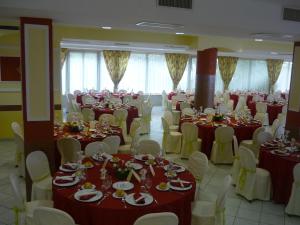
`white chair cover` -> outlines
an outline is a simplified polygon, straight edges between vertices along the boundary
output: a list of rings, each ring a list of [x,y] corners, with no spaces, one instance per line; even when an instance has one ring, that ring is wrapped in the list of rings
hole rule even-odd
[[[268,113],[256,113],[254,117],[254,119],[260,121],[264,126],[268,126],[269,124],[269,120]]]
[[[270,200],[271,190],[271,182],[270,173],[266,170],[260,168],[256,168],[256,160],[254,155],[252,151],[242,146],[239,149],[240,160],[241,166],[236,186],[236,192],[244,197],[250,201],[254,199],[266,200]]]
[[[236,184],[238,177],[240,169],[240,160],[239,151],[238,147],[239,149],[238,142],[236,136],[233,136],[234,148],[234,160],[233,165],[231,169],[232,183],[235,184]]]
[[[31,200],[51,200],[52,198],[52,177],[50,172],[49,163],[47,157],[44,152],[40,151],[36,151],[29,153],[26,159],[26,164],[27,170],[32,181],[32,185]]]
[[[164,118],[167,122],[170,130],[173,131],[178,131],[178,127],[179,129],[178,125],[176,125],[174,124],[174,120],[172,112],[171,112],[167,110],[164,113],[163,118],[164,116]]]
[[[61,156],[61,164],[63,164],[69,162],[76,162],[78,159],[78,152],[82,151],[81,150],[81,146],[80,142],[76,139],[72,138],[62,138],[57,141],[57,146]]]
[[[141,134],[141,127],[139,126],[139,122],[138,122],[133,125],[131,125],[130,134],[131,138],[132,136],[131,142],[125,145],[121,145],[119,148],[119,153],[130,154],[134,153],[138,145],[140,138]]]
[[[144,105],[144,106],[142,110],[142,115],[140,121],[141,128],[142,134],[146,134],[150,133],[150,124],[151,120],[152,106],[150,105]]]
[[[134,225],[178,225],[178,218],[176,214],[169,212],[164,212],[160,213],[153,213],[147,214],[139,218],[135,221]]]
[[[158,142],[154,140],[141,140],[138,145],[136,151],[139,154],[150,154],[154,156],[158,156],[159,155],[161,151],[160,146]]]
[[[183,123],[181,126],[182,134],[182,138],[181,157],[184,158],[189,158],[189,157],[193,152],[197,151],[201,151],[201,146],[202,142],[201,139],[198,138],[198,127],[192,123]]]
[[[11,125],[14,136],[14,141],[16,145],[15,160],[15,164],[18,168],[18,171],[20,176],[25,177],[25,169],[24,150],[24,139],[23,130],[19,124],[20,123],[14,122]]]
[[[184,102],[180,102],[180,110],[182,110],[186,108],[191,108],[191,107],[190,103],[189,103],[185,101]]]
[[[285,212],[290,215],[295,215],[300,216],[300,163],[299,163],[297,164],[296,164],[293,170],[294,181],[293,184],[291,193],[288,204],[285,209]]]
[[[117,153],[120,146],[120,144],[121,140],[119,136],[113,135],[114,136],[109,136],[104,139],[103,142],[107,144],[110,148],[111,152],[111,154],[115,154]]]
[[[116,121],[115,123],[115,116],[111,114],[107,114],[105,113],[100,115],[98,121],[99,119],[99,122],[101,125],[105,123],[107,123],[109,125],[115,125]]]
[[[243,140],[240,144],[240,145],[245,147],[253,151],[254,154],[257,159],[258,157],[260,145],[258,145],[257,141],[257,137],[259,133],[264,131],[265,130],[264,127],[260,127],[258,128],[254,131],[252,136],[252,140]]]
[[[95,120],[95,113],[92,109],[88,108],[83,108],[81,112],[82,112],[83,119],[86,123],[87,122]]]
[[[82,101],[83,105],[92,105],[96,103],[96,99],[93,97],[89,95],[83,95],[82,97]]]
[[[83,121],[83,116],[81,112],[73,111],[75,112],[69,112],[67,115],[67,122],[76,122]]]
[[[214,115],[215,113],[215,109],[211,108],[205,108],[204,111],[205,114],[210,114]]]
[[[194,109],[188,108],[184,108],[182,111],[182,115],[184,116],[185,115],[192,116],[196,113],[192,110]]]
[[[266,113],[267,111],[267,104],[263,102],[257,102],[256,105],[256,112],[259,113]]]
[[[280,127],[280,123],[278,119],[276,119],[272,122],[274,123],[269,127],[267,128],[267,132],[269,132],[274,138],[277,133],[278,128]]]
[[[63,211],[58,209],[45,207],[39,207],[35,209],[33,215],[33,220],[35,224],[36,225],[75,225],[75,221],[74,220],[70,215]]]
[[[80,90],[74,90],[73,94],[76,96],[82,93]]]
[[[247,106],[246,103],[246,99],[244,95],[239,95],[239,99],[235,109],[236,112],[243,110],[244,110],[245,106]]]
[[[232,127],[218,127],[215,131],[215,140],[213,143],[213,145],[211,153],[211,161],[216,164],[229,164],[233,163],[233,155],[232,142],[234,134],[234,131]]]
[[[167,121],[163,116],[161,119],[162,121],[163,131],[162,148],[165,154],[166,153],[180,153],[181,147],[181,139],[182,135],[180,132],[176,132],[170,131],[170,129]]]
[[[96,141],[88,144],[85,148],[85,155],[88,156],[92,156],[98,153],[103,153],[114,154],[109,145],[103,142],[97,141]]]
[[[115,118],[115,124],[120,127],[121,127],[122,131],[123,137],[127,136],[127,125],[126,120],[127,122],[128,111],[125,109],[118,109],[116,110],[115,110],[113,114]]]

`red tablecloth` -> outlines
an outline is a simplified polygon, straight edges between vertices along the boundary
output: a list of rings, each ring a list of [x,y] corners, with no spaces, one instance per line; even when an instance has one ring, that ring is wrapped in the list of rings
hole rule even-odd
[[[165,192],[161,192],[155,189],[155,186],[159,184],[162,181],[166,181],[166,177],[163,175],[165,171],[161,168],[154,167],[156,174],[152,181],[152,187],[150,191],[151,195],[156,199],[157,203],[154,201],[151,205],[140,207],[127,205],[126,209],[120,199],[116,199],[110,196],[98,205],[95,203],[83,203],[79,202],[73,198],[73,194],[77,191],[78,187],[77,186],[70,188],[58,188],[53,185],[53,195],[54,207],[65,211],[71,215],[75,220],[77,224],[84,225],[132,225],[136,219],[145,214],[157,212],[174,212],[179,218],[179,225],[191,225],[191,203],[194,199],[195,187],[195,180],[191,173],[187,171],[179,174],[179,178],[190,181],[194,184],[192,190],[181,192],[177,191]],[[87,181],[91,182],[96,185],[98,190],[102,184],[99,178],[99,170],[101,165],[99,165],[87,170]],[[133,182],[135,186],[133,191],[128,191],[129,194],[141,188],[134,178],[132,182]],[[118,154],[117,156],[125,160],[129,160],[132,156],[128,155],[122,155]],[[114,174],[111,163],[108,163],[107,168],[110,174]],[[113,182],[117,181],[113,175]],[[113,192],[112,187],[109,191]]]
[[[130,127],[131,124],[134,119],[134,118],[138,118],[138,109],[136,107],[132,106],[125,109],[128,111],[127,122],[126,120],[127,126],[127,133],[129,133]],[[82,108],[84,107],[88,108],[92,108],[95,113],[95,120],[98,120],[99,116],[103,114],[113,114],[113,113],[115,109],[105,108],[93,107],[90,105],[84,105],[86,106],[82,106]]]
[[[96,94],[92,96],[97,100],[99,101],[97,102],[100,102],[104,100],[104,95],[100,94]],[[80,104],[80,105],[84,104],[82,102],[82,97],[87,94],[80,94],[76,96],[76,102]]]
[[[269,124],[271,125],[276,118],[277,118],[278,114],[282,112],[283,104],[269,104],[268,102],[267,107],[267,111],[269,118]],[[252,117],[253,116],[255,116],[256,112],[256,103],[251,101],[251,102],[248,103],[248,108],[250,109]]]
[[[206,154],[209,159],[210,157],[211,151],[214,139],[215,139],[215,129],[218,127],[211,124],[202,124],[198,122],[196,124],[198,128],[198,137],[202,139],[202,142],[201,151]],[[233,127],[235,136],[236,136],[239,143],[243,140],[248,140],[252,139],[253,132],[258,128],[261,127],[261,123],[253,123],[245,125],[246,124],[237,124],[237,123],[234,119],[230,119],[229,122],[225,121],[220,123],[214,123],[217,124],[225,124],[229,126]],[[181,118],[179,126],[180,127],[183,122],[193,122],[193,120],[182,118]]]
[[[133,99],[137,99],[139,95],[139,94],[123,93],[113,93],[112,96],[117,97],[118,97],[123,101],[124,96],[132,96]],[[99,101],[99,102],[104,100],[105,95],[100,93],[96,93],[92,95],[93,97]],[[84,104],[82,102],[82,96],[86,95],[85,92],[84,94],[80,94],[76,96],[76,102],[80,104],[80,105]]]
[[[270,172],[272,181],[273,194],[272,198],[275,202],[279,203],[283,203],[287,204],[288,203],[291,192],[293,180],[293,169],[296,164],[300,162],[300,153],[293,153],[289,156],[281,156],[273,153],[267,148],[261,148],[259,158],[259,167],[267,170]]]

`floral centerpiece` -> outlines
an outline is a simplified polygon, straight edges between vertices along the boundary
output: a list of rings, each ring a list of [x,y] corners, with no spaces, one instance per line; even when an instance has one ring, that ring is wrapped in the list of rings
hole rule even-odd
[[[218,121],[222,121],[224,119],[224,115],[220,114],[215,114],[213,117],[213,121],[217,122]]]
[[[77,132],[82,131],[84,127],[83,127],[82,123],[81,123],[77,121],[72,121],[74,122],[68,122],[64,125],[69,129],[70,132]]]
[[[113,168],[115,169],[115,173],[116,177],[120,180],[125,180],[127,177],[130,171],[130,169],[126,164],[123,159],[118,161],[119,162],[113,163]]]

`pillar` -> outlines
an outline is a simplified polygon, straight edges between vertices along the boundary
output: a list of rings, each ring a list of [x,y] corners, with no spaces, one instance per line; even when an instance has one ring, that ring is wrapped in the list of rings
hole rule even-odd
[[[214,99],[215,77],[216,72],[217,54],[217,49],[215,48],[211,48],[202,51],[198,51],[197,54],[197,60],[196,77],[195,100],[195,108],[198,109],[202,106],[204,110],[204,108],[211,107],[211,109],[214,105]]]

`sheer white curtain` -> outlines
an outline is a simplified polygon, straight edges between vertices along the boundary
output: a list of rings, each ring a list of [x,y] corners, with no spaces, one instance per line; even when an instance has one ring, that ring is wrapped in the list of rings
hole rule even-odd
[[[292,66],[292,62],[284,62],[282,66],[282,69],[277,81],[275,84],[274,89],[275,91],[288,92],[290,87],[291,75]]]

